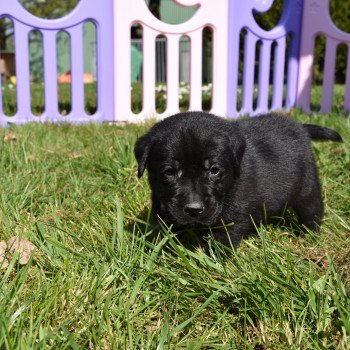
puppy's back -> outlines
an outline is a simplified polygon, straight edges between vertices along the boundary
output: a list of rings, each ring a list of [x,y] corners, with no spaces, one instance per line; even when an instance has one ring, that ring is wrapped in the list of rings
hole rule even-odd
[[[247,138],[253,141],[267,139],[275,140],[275,142],[282,141],[295,140],[297,139],[302,140],[308,143],[310,140],[308,133],[304,128],[302,124],[298,123],[287,117],[275,114],[269,114],[238,121],[237,123],[240,130]]]
[[[250,198],[252,202],[260,203],[264,203],[270,208],[272,212],[278,212],[280,209],[280,203],[285,203],[290,202],[292,197],[298,193],[305,181],[318,182],[317,177],[317,173],[315,161],[310,142],[310,138],[303,126],[284,116],[272,115],[268,115],[239,121],[236,126],[244,137],[246,141],[246,150],[243,157],[242,164],[242,179],[239,180],[242,187],[240,193],[244,193],[246,197]],[[252,182],[256,185],[251,187]]]

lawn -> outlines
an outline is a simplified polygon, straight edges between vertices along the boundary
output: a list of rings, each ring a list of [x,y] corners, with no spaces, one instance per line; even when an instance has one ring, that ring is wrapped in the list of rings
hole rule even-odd
[[[323,116],[308,116],[294,110],[290,116],[300,121],[332,127],[342,133],[345,143],[314,143],[325,202],[325,218],[320,234],[299,234],[295,228],[270,226],[258,228],[258,234],[244,240],[237,252],[228,258],[222,254],[222,249],[208,236],[211,252],[208,257],[202,249],[183,245],[169,228],[152,225],[150,218],[150,195],[146,177],[137,179],[133,147],[136,138],[148,129],[152,122],[141,125],[69,125],[29,124],[0,130],[0,161],[2,172],[0,184],[0,242],[16,235],[24,237],[36,247],[28,263],[21,265],[15,253],[7,268],[0,268],[0,349],[301,349],[349,349],[350,343],[350,119],[338,112]],[[196,240],[192,232],[188,232],[189,240]]]

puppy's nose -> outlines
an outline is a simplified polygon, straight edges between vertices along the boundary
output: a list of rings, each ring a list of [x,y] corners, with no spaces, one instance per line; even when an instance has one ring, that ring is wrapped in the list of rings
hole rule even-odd
[[[188,215],[192,217],[195,217],[202,213],[204,211],[204,207],[202,203],[197,201],[196,201],[189,203],[184,206],[184,212]]]

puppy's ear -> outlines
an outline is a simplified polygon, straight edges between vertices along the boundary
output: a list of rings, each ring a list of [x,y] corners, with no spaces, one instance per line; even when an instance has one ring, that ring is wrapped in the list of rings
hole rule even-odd
[[[246,147],[246,142],[243,136],[238,133],[236,134],[230,135],[230,146],[232,151],[234,164],[234,169],[237,176],[239,176],[240,175],[241,163]]]
[[[134,148],[134,152],[136,159],[138,163],[138,176],[140,179],[143,174],[146,167],[149,154],[153,139],[150,133],[148,133],[138,139],[136,143]]]

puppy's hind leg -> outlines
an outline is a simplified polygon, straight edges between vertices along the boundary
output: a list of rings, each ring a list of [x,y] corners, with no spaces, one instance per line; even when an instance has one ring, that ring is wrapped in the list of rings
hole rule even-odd
[[[296,214],[298,218],[299,223],[307,228],[316,232],[319,232],[324,210],[323,207],[323,203],[321,195],[319,186],[315,184],[313,190],[306,195],[301,193],[292,207]]]

